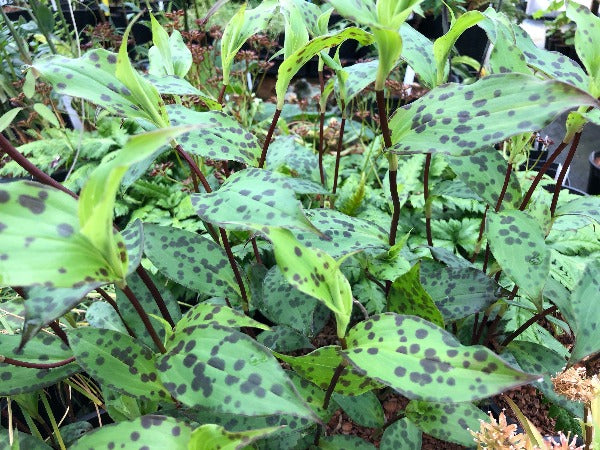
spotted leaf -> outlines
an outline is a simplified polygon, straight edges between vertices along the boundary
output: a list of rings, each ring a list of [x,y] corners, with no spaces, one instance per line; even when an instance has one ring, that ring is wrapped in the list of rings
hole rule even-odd
[[[451,168],[460,180],[464,182],[472,191],[494,208],[498,202],[499,194],[502,190],[508,166],[507,162],[500,151],[496,150],[493,146],[487,146],[480,149],[476,154],[459,157],[447,156],[447,160]],[[515,173],[511,171],[510,179],[505,192],[501,206],[502,209],[509,205],[516,209],[520,205],[521,199],[521,193],[519,181]]]
[[[183,41],[181,34],[178,30],[173,30],[171,37],[155,18],[151,13],[152,40],[155,45],[148,50],[149,66],[149,73],[159,76],[172,75],[182,78],[186,76],[192,64],[192,55],[190,51]]]
[[[249,317],[238,311],[232,309],[228,307],[212,304],[207,301],[199,304],[189,310],[176,325],[176,329],[179,331],[201,325],[206,325],[210,324],[233,328],[251,327],[263,330],[269,330],[269,327]]]
[[[184,422],[170,417],[159,415],[146,415],[130,421],[122,421],[118,423],[106,425],[87,433],[74,444],[68,450],[87,450],[91,448],[95,450],[110,450],[116,448],[126,450],[137,450],[141,448],[155,449],[162,448],[173,450],[187,450],[192,434],[192,428]]]
[[[276,354],[277,357],[290,365],[292,369],[304,378],[320,387],[322,389],[327,389],[334,373],[336,369],[343,361],[339,346],[324,346],[306,355],[297,357],[280,354]],[[338,381],[334,388],[334,392],[347,396],[358,395],[380,387],[380,384],[362,375],[350,365],[346,365],[342,371]]]
[[[174,281],[190,289],[210,295],[237,298],[241,296],[234,274],[223,249],[211,240],[191,232],[171,227],[163,227],[149,224],[145,224],[145,251],[147,256],[162,273]]]
[[[422,401],[413,400],[406,406],[406,417],[425,433],[441,440],[451,442],[469,447],[473,447],[473,437],[470,433],[468,429],[475,430],[479,429],[480,421],[488,421],[489,417],[482,411],[471,403],[462,403],[458,404],[446,403],[433,403]]]
[[[491,396],[515,386],[530,382],[537,377],[516,370],[484,346],[463,346],[453,335],[423,319],[412,316],[404,316],[392,313],[385,313],[359,323],[349,331],[347,338],[348,349],[341,353],[361,373],[393,388],[408,398],[444,402],[460,402],[471,401]]]
[[[388,311],[400,314],[411,315],[416,315],[440,326],[444,327],[444,320],[440,311],[429,294],[424,288],[420,280],[420,264],[415,264],[407,273],[397,278],[392,284],[388,298]]]
[[[582,216],[591,219],[597,223],[600,223],[600,198],[596,196],[584,196],[578,197],[570,201],[559,206],[556,211],[556,216],[572,215],[577,216]]]
[[[376,448],[374,445],[357,436],[341,434],[337,435],[320,437],[319,442],[319,448],[323,450],[350,450],[354,449],[359,450],[375,450]]]
[[[191,196],[193,206],[200,217],[205,221],[228,228],[241,229],[261,229],[265,227],[282,227],[309,231],[314,232],[315,228],[305,216],[293,188],[288,182],[288,177],[277,173],[259,169],[247,169],[236,173],[229,177],[219,190],[209,194],[195,194]]]
[[[107,329],[99,329],[88,327],[82,327],[68,331],[69,341],[78,363],[94,378],[104,385],[122,394],[148,401],[156,401],[169,402],[169,395],[158,379],[158,374],[155,367],[155,356],[150,349],[140,344],[129,335]]]
[[[306,211],[307,218],[323,233],[320,237],[312,233],[296,233],[298,240],[308,247],[322,250],[335,258],[366,249],[380,249],[382,252],[389,247],[388,240],[388,232],[373,222],[349,216],[333,209],[312,209]]]
[[[166,75],[160,76],[149,74],[143,76],[144,81],[148,82],[161,94],[173,95],[180,96],[191,95],[201,100],[210,110],[222,110],[222,105],[216,101],[213,97],[200,90],[191,84],[186,80],[173,75]]]
[[[230,450],[235,450],[247,448],[252,443],[269,435],[280,428],[274,427],[250,430],[246,431],[230,432],[221,426],[214,424],[205,424],[195,429],[192,433],[187,449],[192,450],[217,449]]]
[[[336,393],[333,394],[333,398],[353,422],[361,426],[372,428],[379,428],[383,426],[385,421],[384,412],[378,397],[371,391],[359,395],[351,396],[346,396]]]
[[[225,26],[221,40],[221,55],[223,75],[223,84],[228,86],[231,69],[235,56],[249,37],[261,31],[266,29],[268,23],[272,16],[274,10],[277,5],[276,1],[271,0],[264,1],[257,7],[253,9],[246,9],[245,3]]]
[[[307,63],[313,56],[328,48],[339,45],[348,39],[353,39],[364,45],[370,45],[373,41],[373,36],[360,28],[351,27],[334,34],[319,36],[311,40],[300,48],[296,50],[284,60],[279,69],[276,85],[277,103],[277,109],[282,110],[284,103],[284,97],[290,82],[303,65]]]
[[[269,170],[287,173],[314,181],[320,181],[319,172],[318,157],[314,151],[298,142],[293,136],[288,136],[284,137],[279,137],[270,144],[266,160],[266,166]]]
[[[550,252],[545,243],[543,230],[538,222],[521,211],[512,210],[501,213],[488,213],[486,223],[486,234],[492,252],[498,263],[509,278],[513,281],[534,301],[538,301],[540,307],[541,294],[549,274],[550,266]]]
[[[315,323],[324,316],[328,316],[326,307],[313,297],[306,294],[294,288],[288,283],[278,267],[273,267],[264,278],[262,295],[259,301],[258,307],[262,314],[271,321],[280,325],[286,325],[298,331],[307,336],[314,336],[320,323]]]
[[[344,94],[345,104],[349,105],[352,100],[356,97],[368,86],[375,81],[378,64],[378,60],[374,60],[366,62],[359,63],[346,67],[343,69],[346,74],[344,82]],[[335,88],[339,91],[339,82],[336,82]]]
[[[4,184],[0,188],[0,284],[20,286],[43,285],[50,288],[65,287],[80,287],[85,283],[94,283],[105,284],[119,279],[119,275],[106,260],[100,250],[96,248],[91,240],[82,233],[77,217],[77,201],[61,191],[34,182],[24,181],[16,181]]]
[[[101,329],[106,329],[123,333],[127,333],[127,330],[124,325],[123,322],[114,308],[108,303],[104,301],[96,301],[90,305],[86,311],[85,317],[90,327]]]
[[[40,369],[20,367],[0,362],[0,396],[7,396],[33,392],[56,383],[79,371],[80,367],[74,362],[51,369]],[[23,349],[19,349],[21,339],[20,335],[12,335],[2,334],[0,340],[2,348],[1,352],[2,356],[32,363],[45,364],[57,363],[72,357],[74,353],[55,335],[43,333],[33,337]]]
[[[179,105],[169,105],[167,109],[171,124],[175,126],[201,124],[202,128],[196,131],[183,134],[178,140],[184,149],[190,153],[216,160],[227,160],[236,161],[251,166],[257,166],[260,157],[261,151],[256,137],[242,128],[237,121],[224,113],[211,111],[207,112],[197,112]]]
[[[337,261],[321,250],[308,248],[302,244],[292,235],[290,231],[279,228],[270,228],[266,234],[273,244],[275,258],[278,266],[289,283],[298,290],[319,300],[333,312],[336,318],[337,331],[338,337],[343,338],[350,319],[353,303],[352,294],[349,282],[341,271],[340,266],[343,260]]]
[[[103,49],[97,49],[88,52],[79,58],[72,59],[56,55],[36,61],[33,66],[36,71],[55,88],[59,94],[83,98],[119,116],[142,119],[152,121],[152,116],[138,104],[130,89],[115,76],[117,55]]]
[[[380,443],[380,450],[396,450],[400,448],[408,450],[421,450],[422,446],[422,434],[418,427],[407,418],[402,419],[390,424],[385,430]]]
[[[584,105],[597,106],[597,102],[588,94],[570,85],[554,80],[542,80],[529,75],[515,73],[490,75],[470,85],[462,85],[451,83],[437,87],[411,104],[397,110],[390,122],[393,145],[390,150],[399,153],[432,153],[439,152],[455,156],[469,154],[514,135],[539,129],[551,122],[558,114],[566,110]]]
[[[600,351],[600,311],[597,307],[597,300],[600,290],[600,283],[597,276],[600,266],[600,262],[593,260],[587,265],[581,278],[571,295],[570,308],[573,319],[568,322],[576,338],[575,345],[571,352],[570,364],[581,360],[586,356],[594,354]]]
[[[540,344],[521,340],[515,340],[510,343],[506,349],[515,359],[521,368],[527,371],[539,373],[543,375],[543,379],[536,381],[533,385],[541,391],[546,398],[568,410],[577,417],[582,417],[583,411],[583,405],[569,400],[555,392],[551,378],[564,369],[567,360],[551,349]]]
[[[579,57],[593,81],[593,86],[590,86],[590,92],[595,95],[600,94],[600,49],[597,47],[600,42],[600,18],[589,10],[586,6],[570,1],[567,4],[567,17],[576,23],[575,36],[575,48]]]
[[[293,383],[300,395],[313,410],[318,417],[325,423],[329,422],[335,412],[338,408],[335,402],[330,402],[327,409],[323,408],[325,397],[325,391],[314,384],[304,379],[296,373],[289,370],[285,372]]]
[[[159,358],[157,366],[164,385],[177,400],[188,406],[201,406],[214,409],[221,412],[252,416],[283,413],[314,420],[314,413],[300,398],[284,371],[269,351],[243,333],[215,325],[200,325],[195,327],[176,331],[167,343],[167,354]]]
[[[315,348],[308,337],[288,326],[283,325],[271,327],[270,331],[266,331],[262,333],[257,337],[257,341],[266,347],[277,352],[290,352],[301,349],[313,349]]]
[[[479,270],[471,267],[457,268],[448,267],[427,269],[423,266],[420,276],[421,283],[432,299],[446,321],[453,321],[458,320],[485,309],[498,299],[499,287],[492,279]]]
[[[436,84],[436,66],[433,56],[433,43],[427,38],[408,24],[403,24],[400,29],[403,45],[401,57],[419,76],[419,81],[429,88],[433,88]]]
[[[142,258],[144,245],[143,244],[144,239],[143,232],[143,226],[140,220],[137,219],[130,223],[127,227],[121,234],[128,256],[128,265],[127,274],[129,275],[135,271],[139,265]]]

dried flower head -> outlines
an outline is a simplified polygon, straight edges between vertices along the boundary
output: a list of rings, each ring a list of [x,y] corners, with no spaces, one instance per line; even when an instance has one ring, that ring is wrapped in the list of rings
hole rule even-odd
[[[552,380],[556,392],[565,396],[571,400],[586,403],[590,403],[593,399],[598,388],[599,381],[596,374],[591,378],[586,378],[586,371],[584,367],[580,367],[576,368],[572,367],[565,371],[556,375]]]
[[[504,412],[501,412],[497,421],[489,412],[490,419],[489,423],[480,420],[480,428],[479,432],[470,431],[479,449],[495,449],[517,450],[524,449],[527,441],[525,434],[517,434],[517,426],[514,424],[508,424]]]

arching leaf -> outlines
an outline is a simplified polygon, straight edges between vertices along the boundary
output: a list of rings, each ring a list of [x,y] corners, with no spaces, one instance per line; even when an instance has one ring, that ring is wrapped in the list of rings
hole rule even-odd
[[[219,325],[232,328],[251,327],[263,330],[269,330],[269,327],[245,315],[241,312],[235,310],[224,306],[212,304],[208,301],[199,304],[190,309],[178,322],[176,326],[177,331],[181,331],[187,328],[192,328],[201,325]]]
[[[359,395],[347,396],[337,393],[333,393],[333,398],[336,402],[350,418],[354,423],[364,427],[375,428],[379,428],[383,426],[385,421],[384,411],[378,398],[371,390]]]
[[[173,30],[170,37],[168,34],[151,13],[152,35],[154,46],[150,48],[148,52],[149,62],[149,72],[154,75],[174,75],[181,78],[186,76],[192,64],[192,54],[183,41],[181,34],[178,30]]]
[[[402,38],[403,46],[401,57],[415,72],[419,77],[420,82],[425,86],[432,89],[436,84],[436,65],[434,61],[433,50],[433,43],[426,37],[409,25],[405,23],[400,27],[400,33]]]
[[[574,38],[576,51],[587,71],[593,81],[593,86],[588,87],[593,95],[598,95],[600,87],[600,51],[599,47],[600,41],[600,19],[585,6],[568,0],[567,5],[567,17],[575,22],[576,25]]]
[[[421,450],[422,446],[422,434],[419,428],[417,428],[413,422],[406,418],[404,418],[391,424],[385,430],[380,443],[380,450],[396,450],[400,448],[408,450]]]
[[[217,449],[228,450],[236,450],[246,448],[255,441],[269,435],[281,427],[274,427],[250,430],[246,431],[230,432],[221,426],[213,424],[205,424],[195,429],[192,433],[187,449],[192,450]]]
[[[391,387],[409,398],[443,402],[460,402],[471,401],[491,396],[515,386],[527,383],[537,378],[513,368],[484,346],[463,346],[454,336],[442,329],[418,317],[386,313],[371,318],[358,324],[349,331],[347,336],[348,350],[341,351],[345,358],[361,373]]]

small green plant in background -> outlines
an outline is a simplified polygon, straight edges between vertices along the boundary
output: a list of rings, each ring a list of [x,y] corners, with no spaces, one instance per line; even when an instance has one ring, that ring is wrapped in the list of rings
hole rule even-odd
[[[357,425],[372,429],[382,448],[421,448],[423,432],[441,440],[474,447],[472,433],[487,416],[478,406],[514,387],[530,383],[571,418],[581,418],[587,444],[594,441],[595,400],[576,404],[550,377],[580,363],[591,367],[600,349],[597,268],[600,245],[597,197],[572,197],[542,189],[544,168],[535,178],[518,168],[531,135],[568,110],[567,135],[549,160],[568,147],[571,159],[587,120],[598,124],[598,54],[586,41],[600,42],[598,20],[587,9],[569,3],[567,13],[578,25],[575,41],[584,68],[563,56],[537,49],[523,32],[494,9],[452,17],[448,32],[432,43],[404,22],[418,3],[332,1],[320,8],[298,0],[242,6],[224,29],[220,45],[222,84],[215,99],[203,83],[193,54],[180,31],[167,32],[155,17],[151,18],[153,37],[147,73],[137,69],[127,53],[129,25],[117,53],[98,47],[75,58],[54,55],[32,61],[29,74],[53,86],[53,94],[85,101],[81,116],[95,131],[80,133],[58,127],[18,149],[2,135],[0,145],[10,159],[2,172],[36,178],[0,183],[0,282],[5,288],[0,306],[0,393],[8,421],[0,433],[8,448],[348,448],[374,448],[372,442],[330,431],[326,425],[340,409]],[[233,67],[245,42],[281,11],[286,37],[275,87],[276,101],[272,122],[254,122],[255,112],[241,113],[234,97],[241,72]],[[289,132],[295,127],[286,120],[285,95],[294,76],[313,57],[323,77],[311,145]],[[470,84],[447,83],[452,46],[465,29],[478,25],[485,29],[494,46],[486,76]],[[429,91],[412,103],[396,108],[386,101],[388,77],[402,61],[411,66]],[[350,133],[354,106],[374,82],[379,123],[367,131]],[[350,39],[375,47],[379,59],[344,67],[333,48]],[[325,154],[325,116],[333,96],[341,116],[334,156]],[[408,405],[385,418],[383,395],[405,396]],[[327,24],[333,9],[357,24],[331,33]],[[47,175],[56,165],[72,169],[64,185]],[[558,340],[563,332],[574,336],[569,350]],[[326,65],[335,75],[326,83],[323,75]]]

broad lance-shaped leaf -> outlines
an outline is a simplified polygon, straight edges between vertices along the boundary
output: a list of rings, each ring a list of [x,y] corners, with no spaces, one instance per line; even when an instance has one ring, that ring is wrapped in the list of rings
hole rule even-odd
[[[393,144],[391,151],[399,153],[432,153],[439,152],[455,156],[474,153],[479,149],[501,141],[511,136],[525,132],[538,130],[553,120],[556,115],[566,110],[584,105],[598,106],[597,101],[588,94],[570,85],[554,80],[541,80],[533,76],[522,74],[499,74],[486,77],[470,85],[448,84],[438,87],[411,104],[397,110],[390,122]]]
[[[173,75],[166,75],[160,76],[149,74],[145,74],[143,79],[153,85],[160,94],[181,96],[192,95],[196,97],[204,103],[210,110],[222,110],[222,105],[209,95],[195,87],[186,80]]]
[[[163,227],[149,224],[145,224],[145,254],[159,270],[170,279],[188,288],[204,294],[233,298],[237,298],[241,296],[234,274],[223,249],[211,240],[198,234],[172,227]]]
[[[115,308],[105,301],[95,301],[89,305],[85,313],[85,318],[90,327],[98,329],[106,329],[127,334],[128,331]]]
[[[376,450],[376,447],[372,444],[357,436],[351,435],[337,434],[339,435],[324,436],[319,439],[319,448],[323,450],[338,450],[343,449],[366,450]]]
[[[220,112],[197,112],[180,105],[168,105],[167,110],[172,126],[202,124],[202,128],[181,135],[178,141],[187,152],[215,160],[225,160],[236,161],[251,166],[258,166],[261,151],[256,137],[251,133],[244,130],[236,120]]]
[[[154,46],[150,48],[148,52],[149,64],[149,73],[160,76],[163,75],[174,75],[181,78],[185,77],[189,70],[192,64],[192,55],[190,51],[183,41],[181,34],[178,30],[172,30],[171,37],[155,18],[151,13],[152,35]]]
[[[38,369],[22,367],[0,362],[0,396],[8,396],[35,391],[58,382],[81,370],[79,366],[74,362],[52,369]],[[59,338],[52,334],[37,335],[23,349],[19,350],[21,338],[19,335],[0,334],[0,355],[22,361],[44,364],[58,363],[72,357],[73,353]]]
[[[466,402],[488,397],[513,387],[527,383],[538,377],[524,373],[512,367],[499,357],[483,346],[463,346],[454,336],[442,329],[418,317],[386,313],[371,318],[358,324],[349,331],[347,337],[348,349],[341,353],[361,373],[393,388],[408,398],[437,402]]]
[[[292,370],[286,370],[286,373],[294,385],[301,397],[306,400],[307,404],[311,407],[316,414],[324,423],[329,422],[335,412],[338,408],[334,401],[330,402],[327,409],[323,408],[326,392],[312,383],[306,380]]]
[[[478,430],[481,421],[486,421],[490,419],[484,412],[471,403],[461,403],[457,404],[447,403],[431,403],[423,401],[413,400],[406,406],[406,417],[425,433],[441,440],[455,443],[469,447],[473,447],[473,437],[468,430]]]
[[[287,280],[293,287],[315,298],[323,303],[335,314],[338,337],[343,338],[350,319],[353,303],[351,288],[349,282],[341,271],[340,266],[344,259],[337,261],[326,253],[319,250],[306,247],[295,238],[290,231],[279,228],[269,228],[265,234],[273,243],[276,262]]]
[[[343,363],[343,359],[340,353],[341,347],[337,346],[324,346],[306,355],[295,357],[276,353],[277,357],[290,365],[294,371],[304,378],[323,389],[327,389],[334,373],[339,365]],[[363,375],[357,370],[350,365],[345,365],[338,380],[333,391],[346,396],[358,395],[381,387],[380,384]]]
[[[192,428],[186,423],[171,417],[159,415],[146,415],[136,419],[103,426],[87,433],[68,449],[71,450],[87,450],[91,448],[98,450],[110,450],[114,448],[126,450],[137,450],[141,448],[156,449],[162,448],[172,450],[187,450],[192,434]]]
[[[85,283],[95,283],[106,284],[120,279],[120,274],[109,264],[100,250],[96,248],[91,240],[82,233],[77,217],[77,201],[62,191],[33,182],[25,181],[17,181],[0,185],[0,284],[19,286],[43,285],[48,288],[67,287],[80,287]]]
[[[355,27],[350,27],[332,35],[320,36],[311,40],[284,60],[279,69],[276,86],[277,102],[277,109],[282,110],[284,103],[284,97],[291,80],[301,67],[308,62],[311,58],[319,53],[323,50],[333,46],[339,45],[347,39],[354,39],[363,45],[370,45],[373,41],[373,36],[365,31]]]
[[[380,450],[396,450],[401,448],[404,450],[422,450],[422,433],[416,425],[407,418],[400,419],[401,420],[391,423],[385,430],[380,443]]]
[[[209,194],[194,194],[191,198],[193,207],[201,218],[206,221],[226,228],[260,230],[264,227],[280,227],[318,232],[305,216],[300,203],[296,198],[296,192],[288,182],[289,178],[281,174],[259,169],[247,169],[235,173],[216,191]]]
[[[426,37],[409,25],[405,23],[400,27],[400,34],[402,38],[403,45],[401,57],[419,76],[420,81],[427,87],[432,88],[436,85],[436,67],[433,56],[433,43]]]
[[[195,429],[192,433],[187,449],[192,450],[217,449],[228,450],[235,450],[247,448],[253,442],[269,435],[281,427],[274,427],[244,431],[232,432],[227,431],[224,427],[214,424],[205,424]]]
[[[169,402],[169,394],[158,380],[158,376],[155,366],[155,356],[150,349],[140,344],[129,335],[107,329],[98,329],[90,327],[80,327],[68,332],[70,344],[77,361],[88,373],[102,384],[107,386],[124,395],[128,395],[143,400]]]
[[[288,173],[313,181],[320,182],[318,158],[317,154],[310,148],[297,141],[294,136],[280,137],[271,142],[266,160],[266,166],[269,170],[284,173]]]
[[[346,396],[336,393],[333,394],[333,398],[336,402],[350,418],[357,425],[373,428],[379,428],[383,426],[385,422],[385,415],[381,404],[375,393],[369,391],[359,395]]]
[[[508,163],[500,151],[496,150],[493,146],[487,146],[480,149],[476,154],[467,156],[447,156],[446,158],[451,168],[455,173],[470,189],[494,208],[498,202],[508,167]],[[521,201],[521,193],[519,181],[515,173],[511,171],[509,182],[506,189],[501,206],[501,209],[509,205],[517,209]]]
[[[263,330],[269,330],[269,327],[251,318],[240,312],[225,306],[217,305],[209,303],[209,301],[205,301],[191,308],[176,324],[176,329],[179,331],[201,325],[219,325],[232,328],[251,327]]]
[[[286,352],[286,353],[302,349],[307,349],[311,350],[315,348],[308,337],[288,326],[284,325],[279,325],[271,327],[270,331],[266,331],[259,334],[256,341],[275,352]]]
[[[128,272],[128,256],[125,250],[125,244],[120,234],[116,233],[113,228],[113,218],[116,195],[126,171],[134,164],[141,162],[171,141],[175,137],[193,128],[189,126],[161,129],[131,137],[119,152],[116,157],[109,162],[101,165],[92,172],[82,190],[78,207],[78,214],[82,234],[88,238],[110,264],[113,272],[123,281]]]
[[[223,70],[223,84],[228,86],[231,69],[235,56],[248,38],[260,31],[265,29],[277,4],[274,0],[268,0],[262,2],[257,8],[251,9],[246,9],[245,3],[230,20],[225,27],[221,41],[222,68]]]
[[[592,94],[597,96],[600,92],[600,18],[589,10],[586,6],[578,4],[572,1],[567,1],[567,16],[576,23],[575,36],[575,47],[577,54],[581,60],[592,80],[591,85],[589,89]]]
[[[517,210],[513,210],[500,213],[488,213],[486,223],[486,234],[492,252],[498,263],[508,277],[534,301],[539,308],[541,308],[541,295],[550,271],[550,252],[544,240],[544,233],[539,223],[525,213]]]
[[[138,219],[136,219],[127,226],[121,233],[128,256],[128,262],[127,275],[129,275],[135,271],[141,262],[144,246],[143,223]]]
[[[221,412],[252,416],[284,413],[311,420],[317,419],[314,414],[298,395],[294,387],[277,361],[268,350],[241,332],[216,325],[201,325],[175,332],[166,344],[168,352],[159,358],[157,366],[161,380],[170,393],[179,401],[188,406],[199,406],[214,409]]]

